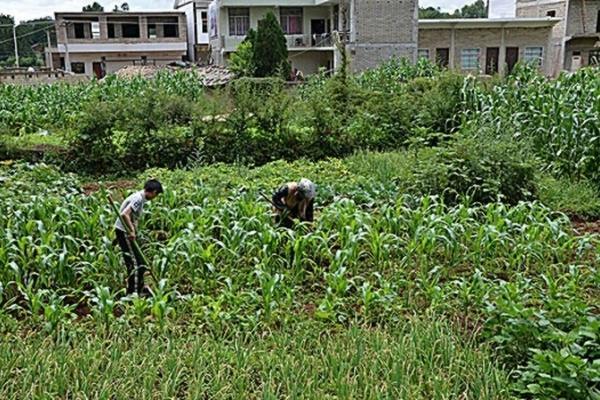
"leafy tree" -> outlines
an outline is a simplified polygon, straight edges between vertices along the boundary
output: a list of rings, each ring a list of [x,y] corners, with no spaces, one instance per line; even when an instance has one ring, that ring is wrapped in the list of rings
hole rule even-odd
[[[488,13],[487,4],[482,0],[476,0],[474,3],[466,5],[461,8],[456,10],[452,13],[443,12],[439,7],[435,8],[433,7],[421,8],[419,10],[419,19],[429,19],[474,18],[487,18]]]
[[[255,39],[252,41],[253,47],[253,63],[255,67],[255,77],[279,76],[286,80],[289,77],[291,68],[288,57],[287,43],[279,22],[273,13],[269,12],[264,19],[259,21]]]
[[[14,56],[14,46],[11,40],[13,32],[12,33],[13,28],[10,25],[14,24],[14,18],[8,15],[0,14],[0,61],[6,61],[9,57]]]
[[[104,11],[104,7],[100,4],[97,2],[93,2],[95,3],[86,6],[82,8],[82,11],[85,12],[102,12]]]
[[[26,21],[16,27],[17,41],[19,53],[20,65],[24,67],[42,65],[42,59],[41,55],[33,50],[34,45],[41,44],[45,46],[47,39],[45,28],[49,28],[53,26],[53,21],[51,17],[42,18]],[[15,64],[13,37],[13,28],[10,26],[0,26],[0,64],[9,66]],[[6,15],[0,15],[0,25],[10,24],[11,26],[14,22],[13,17]]]
[[[486,3],[482,0],[478,0],[471,4],[463,6],[460,11],[461,18],[487,18],[488,13],[487,12],[487,8]]]
[[[119,7],[119,6],[115,4],[113,11],[114,12],[125,12],[130,11],[130,7],[128,3],[126,2]]]
[[[256,38],[256,32],[251,29],[246,38],[238,47],[236,51],[231,56],[229,64],[229,69],[237,75],[247,77],[254,76],[255,71],[254,58],[254,48],[253,43]]]
[[[435,8],[433,7],[428,7],[426,8],[420,8],[419,11],[419,18],[422,19],[447,19],[452,17],[449,13],[441,11],[440,7]]]

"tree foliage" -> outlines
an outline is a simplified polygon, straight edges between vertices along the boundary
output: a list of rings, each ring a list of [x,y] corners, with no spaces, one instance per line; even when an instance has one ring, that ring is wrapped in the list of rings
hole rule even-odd
[[[269,12],[265,18],[259,21],[256,36],[253,42],[253,61],[255,68],[255,76],[258,77],[280,76],[285,79],[289,76],[290,70],[290,65],[288,59],[287,43],[279,22],[273,13]]]
[[[86,6],[82,8],[82,11],[85,12],[102,12],[104,11],[104,7],[99,3],[97,2],[93,2],[95,3]]]
[[[45,45],[47,38],[45,28],[51,27],[54,23],[51,17],[47,17],[26,21],[16,26],[16,31],[20,62],[20,66],[36,66],[42,64],[42,58],[40,54],[35,52],[33,48],[36,44],[40,44]],[[13,38],[13,28],[10,26],[0,26],[0,65],[15,65],[15,56]],[[0,15],[0,25],[10,24],[14,24],[14,17],[6,15]]]
[[[469,18],[487,18],[488,12],[486,3],[482,0],[476,0],[474,3],[465,5],[461,9],[457,9],[452,13],[442,11],[440,7],[428,7],[419,9],[419,19],[446,19]]]

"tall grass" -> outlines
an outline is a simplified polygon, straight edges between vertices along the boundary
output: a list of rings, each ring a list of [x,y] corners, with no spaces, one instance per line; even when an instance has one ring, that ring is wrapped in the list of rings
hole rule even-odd
[[[210,398],[215,399],[306,399],[327,398],[350,399],[430,399],[435,398],[506,399],[509,395],[507,391],[507,375],[492,361],[488,349],[460,337],[447,324],[437,321],[410,319],[401,325],[388,329],[370,329],[354,327],[341,331],[331,331],[318,324],[303,324],[259,337],[252,334],[239,334],[229,338],[215,337],[189,329],[169,337],[157,337],[145,331],[137,332],[121,328],[114,332],[114,336],[104,339],[77,332],[66,342],[55,342],[41,335],[32,335],[23,340],[17,349],[13,338],[0,338],[0,379],[3,383],[0,393],[3,399],[81,398],[176,399]]]

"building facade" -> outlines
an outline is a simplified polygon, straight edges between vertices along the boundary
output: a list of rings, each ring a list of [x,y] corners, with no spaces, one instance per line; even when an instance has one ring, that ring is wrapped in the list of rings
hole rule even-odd
[[[552,32],[556,24],[561,23],[559,18],[515,18],[501,19],[490,19],[420,20],[419,25],[419,58],[425,58],[451,69],[459,70],[465,73],[494,75],[510,73],[518,62],[535,63],[543,73],[549,76],[553,74],[554,66],[551,54],[553,48],[552,41]]]
[[[561,19],[552,32],[552,42],[554,70],[554,76],[563,70],[574,71],[582,67],[593,65],[600,65],[600,0],[517,0],[516,11],[518,17],[556,17]]]
[[[210,23],[208,13],[211,0],[175,0],[174,8],[179,11],[185,12],[187,20],[188,44],[188,60],[202,64],[207,64],[210,62],[209,35]]]
[[[78,13],[55,13],[55,27],[57,34],[57,46],[46,50],[47,64],[78,74],[100,77],[129,65],[164,65],[184,59],[187,53],[187,26],[185,13],[181,12],[82,12]]]
[[[219,65],[226,65],[230,56],[244,39],[250,29],[257,29],[259,21],[271,12],[279,19],[286,38],[292,67],[306,74],[314,73],[321,69],[334,70],[340,63],[340,49],[345,47],[349,55],[351,69],[357,71],[372,67],[391,57],[406,57],[416,61],[418,28],[417,23],[418,9],[417,0],[216,0],[209,2],[203,0],[175,0],[175,8],[185,10],[195,32],[189,55],[192,60],[205,61],[200,57],[206,49],[210,54],[209,61]]]

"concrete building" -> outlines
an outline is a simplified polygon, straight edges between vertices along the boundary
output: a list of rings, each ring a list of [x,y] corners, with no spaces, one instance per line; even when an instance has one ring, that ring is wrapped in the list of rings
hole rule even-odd
[[[417,0],[215,0],[208,4],[203,0],[175,0],[175,8],[185,10],[189,20],[191,15],[194,20],[191,24],[195,29],[193,49],[190,53],[191,59],[199,59],[200,49],[206,49],[206,33],[208,29],[208,45],[210,49],[211,61],[219,65],[226,65],[230,55],[244,39],[249,29],[256,29],[259,20],[264,18],[268,12],[273,12],[279,20],[286,36],[292,68],[296,68],[307,74],[314,73],[321,69],[332,70],[340,63],[339,42],[346,46],[352,69],[357,71],[372,67],[393,56],[416,60],[418,28],[417,24],[418,12]]]
[[[451,69],[456,69],[466,73],[494,75],[498,73],[503,74],[509,73],[518,61],[536,63],[546,75],[552,75],[554,67],[553,60],[548,54],[552,46],[552,33],[554,26],[561,22],[559,18],[496,18],[494,19],[469,19],[423,20],[419,21],[419,58],[426,58]]]
[[[197,62],[204,64],[208,64],[210,60],[209,38],[210,22],[208,16],[209,6],[212,0],[175,0],[174,9],[185,12],[187,20],[188,44],[188,58],[190,61]]]
[[[46,49],[47,64],[78,74],[101,77],[128,65],[164,65],[184,59],[187,53],[187,26],[185,12],[79,12],[77,13],[55,13],[55,26],[57,34],[57,47]]]
[[[542,17],[547,16],[560,18],[561,22],[554,27],[552,34],[552,57],[554,64],[554,76],[562,70],[574,71],[582,67],[590,65],[600,65],[600,0],[517,0],[516,11],[518,17]]]

